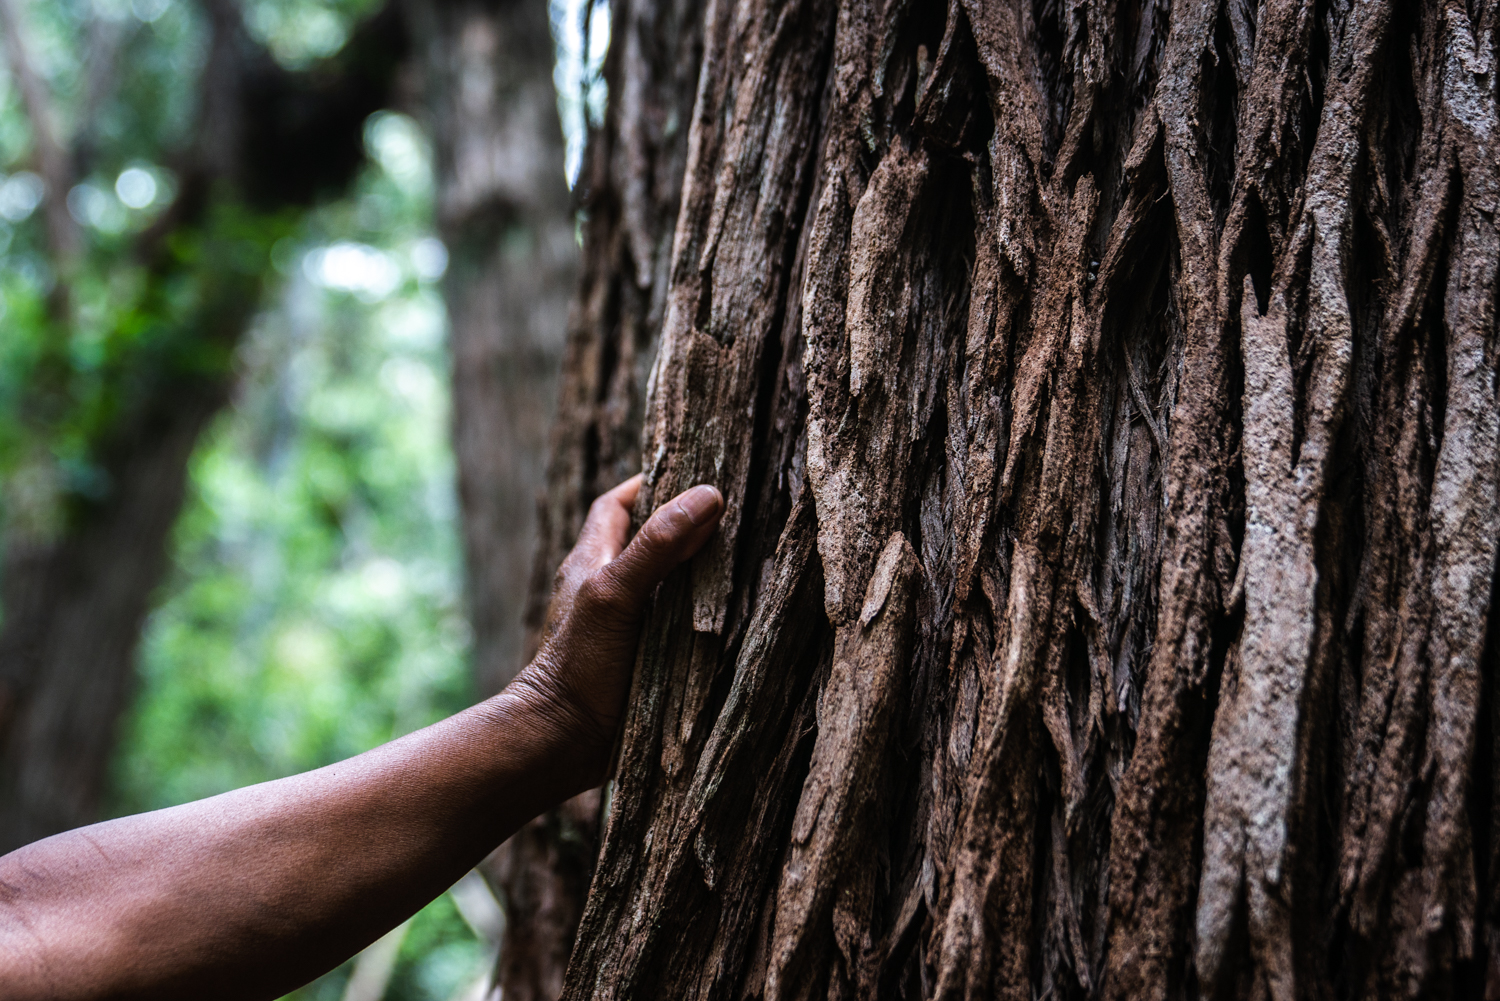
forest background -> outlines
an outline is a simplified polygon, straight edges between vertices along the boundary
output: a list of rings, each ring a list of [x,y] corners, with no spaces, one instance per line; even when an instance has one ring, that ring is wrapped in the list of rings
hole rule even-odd
[[[193,399],[162,392],[162,370],[201,369],[225,394],[200,404],[181,498],[156,486],[145,507],[177,511],[143,616],[122,615],[140,636],[114,736],[106,719],[89,723],[112,748],[95,807],[104,816],[154,809],[324,765],[425,725],[472,702],[519,654],[520,611],[530,565],[497,560],[516,593],[504,650],[487,652],[491,677],[476,677],[452,439],[450,322],[443,294],[464,294],[490,252],[511,260],[539,257],[536,227],[486,222],[484,248],[453,261],[440,235],[439,201],[462,183],[462,152],[447,151],[447,178],[437,176],[432,126],[454,89],[410,54],[414,42],[438,49],[444,25],[394,28],[377,0],[262,0],[241,4],[175,0],[0,0],[5,66],[0,82],[0,509],[7,546],[5,663],[0,665],[0,734],[21,691],[28,600],[47,601],[23,558],[79,535],[130,494],[128,467],[145,451],[120,441],[169,441],[171,422],[130,429],[153,395],[191,411]],[[292,998],[437,999],[475,996],[493,967],[500,913],[483,882],[470,878],[370,949]],[[554,213],[568,219],[565,183],[576,177],[589,117],[602,113],[599,73],[609,20],[574,0],[550,5],[561,121],[538,125]],[[512,486],[524,505],[535,488],[565,318],[553,307],[547,342],[516,363],[529,391],[518,396],[530,467]],[[301,161],[294,141],[260,149],[254,107],[283,124],[330,94],[358,146],[341,171],[318,141]],[[525,509],[505,544],[529,557],[535,526]],[[551,264],[570,293],[571,225]],[[224,100],[250,110],[238,136],[225,139]],[[449,197],[444,236],[464,235],[464,208]],[[536,44],[535,31],[501,44]],[[223,303],[247,300],[242,318]],[[479,54],[504,68],[492,46]]]

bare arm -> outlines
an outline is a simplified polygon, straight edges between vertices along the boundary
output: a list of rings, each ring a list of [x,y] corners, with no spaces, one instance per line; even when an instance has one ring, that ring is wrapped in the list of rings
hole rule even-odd
[[[273,998],[333,967],[435,897],[528,819],[602,779],[627,690],[641,607],[655,584],[707,541],[723,507],[718,492],[700,486],[663,506],[622,553],[638,479],[600,498],[560,574],[546,636],[536,660],[500,695],[439,723],[336,765],[189,804],[83,828],[40,841],[0,859],[0,995],[12,1001],[136,998]]]

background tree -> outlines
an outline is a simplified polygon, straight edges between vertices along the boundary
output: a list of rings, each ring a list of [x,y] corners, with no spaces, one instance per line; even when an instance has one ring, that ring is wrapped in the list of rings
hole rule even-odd
[[[390,14],[368,20],[337,56],[297,73],[283,68],[245,31],[238,5],[215,1],[201,7],[202,20],[170,18],[156,31],[130,30],[101,6],[35,8],[7,0],[0,8],[8,62],[28,119],[36,174],[25,174],[43,205],[39,246],[12,248],[20,263],[10,288],[4,426],[4,627],[0,634],[0,852],[98,817],[117,722],[131,687],[135,647],[150,597],[165,568],[166,540],[182,501],[189,457],[203,427],[228,399],[234,350],[261,301],[275,241],[289,232],[297,210],[347,185],[362,160],[364,119],[388,102],[406,36]],[[84,82],[61,100],[44,85],[28,49],[28,14],[88,27],[88,49],[75,67]],[[99,179],[142,157],[173,161],[176,195],[155,219],[104,217],[125,210]],[[183,62],[170,49],[193,47],[195,27],[207,35],[196,82],[174,79]],[[139,166],[137,180],[156,191],[166,183]],[[58,130],[63,118],[76,123],[67,138]]]
[[[723,488],[729,507],[718,542],[658,594],[641,648],[616,785],[565,997],[1500,997],[1500,825],[1495,825],[1494,589],[1498,506],[1496,4],[1481,2],[911,3],[816,0],[660,7],[618,0],[608,79],[614,104],[593,156],[583,285],[561,399],[615,403],[562,422],[553,467],[549,530],[586,500],[641,382],[632,375],[661,323],[644,415],[642,509],[701,479]],[[632,211],[670,207],[677,127],[689,133],[670,256]],[[692,116],[674,117],[666,68],[702,37]]]
[[[510,680],[535,651],[536,639],[525,635],[526,588],[538,539],[537,500],[545,485],[548,427],[556,408],[556,391],[577,261],[573,203],[564,169],[564,139],[553,80],[556,61],[548,5],[543,1],[407,3],[423,85],[425,113],[434,143],[437,225],[451,256],[444,283],[452,359],[453,439],[458,478],[474,677],[481,695],[494,694]],[[493,982],[512,1001],[557,997],[597,845],[598,794],[588,794],[517,833],[484,867],[503,901],[507,920]]]
[[[544,483],[548,423],[554,412],[557,372],[563,349],[577,256],[571,198],[564,169],[564,142],[553,79],[556,58],[545,0],[510,0],[504,3],[410,3],[406,9],[414,30],[435,157],[437,223],[450,256],[444,287],[448,307],[453,373],[454,441],[462,506],[475,674],[482,692],[497,692],[523,664],[524,581],[528,579],[536,535],[536,498]]]

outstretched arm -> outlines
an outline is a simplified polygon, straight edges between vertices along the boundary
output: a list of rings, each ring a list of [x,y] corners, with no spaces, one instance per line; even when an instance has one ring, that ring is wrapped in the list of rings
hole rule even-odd
[[[723,501],[712,487],[695,487],[658,510],[624,550],[639,477],[599,498],[560,574],[539,656],[500,695],[443,721],[339,764],[170,809],[115,820],[48,838],[0,858],[0,995],[12,1001],[147,998],[272,999],[336,965],[431,900],[531,817],[603,779],[629,683],[640,612],[653,587],[713,534]]]

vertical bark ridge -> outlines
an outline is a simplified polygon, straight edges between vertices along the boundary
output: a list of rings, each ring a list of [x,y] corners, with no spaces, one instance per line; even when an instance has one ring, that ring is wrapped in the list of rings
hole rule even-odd
[[[902,696],[904,662],[909,649],[920,564],[906,537],[896,531],[885,545],[870,581],[857,621],[838,629],[829,677],[818,698],[818,735],[797,807],[787,856],[776,898],[773,949],[766,984],[767,1001],[815,996],[836,990],[847,996],[869,996],[875,986],[866,957],[872,948],[871,929],[879,854],[880,799],[897,702]],[[838,978],[837,988],[824,986],[827,978]]]
[[[1473,957],[1477,893],[1468,786],[1480,699],[1480,665],[1494,574],[1500,517],[1496,461],[1500,451],[1500,398],[1497,394],[1495,296],[1500,240],[1493,206],[1500,202],[1497,161],[1500,149],[1490,123],[1496,119],[1495,54],[1480,51],[1478,39],[1495,31],[1495,11],[1490,7],[1485,23],[1473,24],[1461,4],[1443,8],[1448,36],[1444,82],[1444,130],[1452,132],[1453,155],[1464,180],[1444,305],[1447,404],[1431,497],[1434,556],[1432,592],[1434,628],[1429,639],[1428,740],[1421,768],[1433,776],[1426,811],[1418,905],[1397,912],[1404,953],[1409,954],[1407,993],[1412,997],[1428,989],[1450,989],[1454,962]]]
[[[787,292],[787,265],[797,241],[791,208],[806,195],[811,150],[793,138],[814,133],[820,110],[819,93],[832,18],[832,6],[819,0],[801,0],[778,9],[716,3],[707,16],[704,80],[723,83],[714,67],[730,66],[733,94],[701,90],[689,140],[689,164],[683,181],[683,203],[673,249],[672,279],[646,422],[644,511],[657,493],[668,496],[703,478],[713,478],[725,492],[726,511],[714,541],[693,563],[694,629],[715,634],[723,630],[752,449],[762,350],[777,331]],[[700,394],[723,401],[726,418],[701,422],[677,403]],[[722,242],[726,227],[743,238]]]

